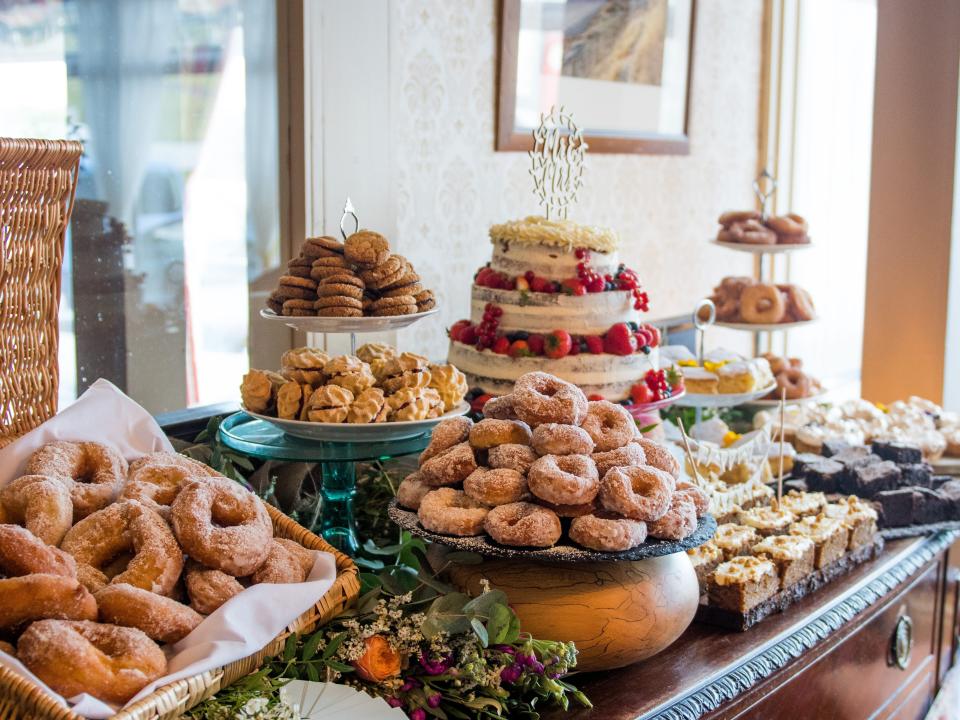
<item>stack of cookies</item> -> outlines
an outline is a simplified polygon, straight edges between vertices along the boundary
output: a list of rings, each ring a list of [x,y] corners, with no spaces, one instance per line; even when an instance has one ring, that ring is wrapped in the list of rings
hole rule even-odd
[[[316,348],[299,348],[283,353],[280,372],[252,369],[245,375],[240,389],[244,408],[251,412],[284,419],[310,422],[359,424],[419,420],[437,417],[456,408],[463,400],[468,388],[465,376],[453,365],[433,365],[423,356],[399,351],[388,345],[373,343],[361,346],[355,355],[331,356]]]
[[[367,230],[359,230],[342,242],[327,236],[306,239],[302,246],[300,255],[289,262],[287,275],[281,276],[277,290],[270,295],[266,305],[279,315],[297,316],[347,317],[408,315],[432,309],[436,304],[433,292],[424,288],[412,265],[406,258],[391,253],[388,241],[380,234]]]

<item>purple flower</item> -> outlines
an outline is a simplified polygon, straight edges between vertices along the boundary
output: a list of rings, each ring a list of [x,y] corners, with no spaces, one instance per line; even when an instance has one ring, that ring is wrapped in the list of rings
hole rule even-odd
[[[514,655],[516,652],[512,646],[508,645],[494,645],[493,649],[506,654]]]
[[[522,673],[522,665],[516,663],[503,668],[500,673],[501,680],[509,684],[515,683],[519,678]]]
[[[551,673],[547,676],[551,679],[557,679],[561,677],[561,673]]]
[[[399,698],[392,696],[386,697],[386,701],[392,708],[402,707],[403,703]]]
[[[436,708],[440,705],[442,698],[441,694],[437,693],[430,696],[427,700],[428,706],[432,708]]]
[[[534,659],[532,663],[528,663],[528,668],[533,672],[541,675],[544,671],[544,665],[538,661]]]
[[[408,677],[403,684],[400,689],[403,692],[408,692],[413,689],[421,686],[420,682],[414,678]]]
[[[421,708],[417,708],[410,712],[408,717],[412,720],[426,720],[427,716],[426,712]]]
[[[421,653],[419,660],[420,665],[422,666],[428,675],[438,675],[442,674],[448,670],[450,666],[450,660],[432,661]]]

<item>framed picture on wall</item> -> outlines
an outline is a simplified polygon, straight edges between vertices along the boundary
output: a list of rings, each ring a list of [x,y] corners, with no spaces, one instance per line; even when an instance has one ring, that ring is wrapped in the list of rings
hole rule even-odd
[[[612,153],[687,154],[695,0],[501,0],[496,151],[529,150],[532,146],[531,132],[539,123],[540,113],[563,104],[583,130],[591,152]]]

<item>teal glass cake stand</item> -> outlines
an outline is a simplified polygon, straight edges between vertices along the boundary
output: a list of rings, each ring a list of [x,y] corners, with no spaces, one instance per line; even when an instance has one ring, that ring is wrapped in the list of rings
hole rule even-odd
[[[353,502],[356,491],[355,463],[359,461],[385,460],[422,451],[430,441],[430,431],[409,438],[372,442],[323,442],[298,438],[287,434],[272,424],[238,411],[224,420],[220,425],[219,434],[220,441],[229,448],[242,454],[263,460],[287,461],[319,463],[321,470],[321,511],[319,523],[310,529],[322,535],[326,541],[338,549],[352,555],[359,549],[353,510]]]

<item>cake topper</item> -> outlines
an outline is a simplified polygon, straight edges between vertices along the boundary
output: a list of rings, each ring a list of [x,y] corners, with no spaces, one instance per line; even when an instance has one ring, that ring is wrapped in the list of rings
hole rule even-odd
[[[583,184],[582,177],[585,152],[588,146],[584,140],[580,129],[574,122],[570,113],[562,105],[558,108],[554,105],[548,114],[541,113],[539,126],[532,133],[534,141],[533,150],[528,153],[532,163],[530,173],[534,180],[534,192],[538,196],[540,204],[545,206],[545,217],[550,220],[551,214],[560,219],[566,219],[569,205],[575,201],[577,193]]]

